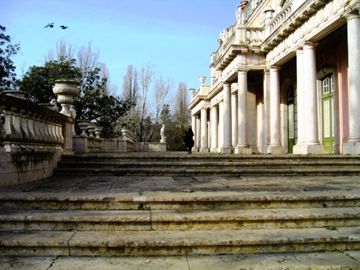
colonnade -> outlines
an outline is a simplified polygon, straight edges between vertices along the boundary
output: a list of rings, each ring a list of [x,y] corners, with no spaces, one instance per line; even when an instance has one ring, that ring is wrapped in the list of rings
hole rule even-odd
[[[248,70],[240,68],[237,72],[237,91],[231,91],[231,85],[234,81],[229,82],[225,81],[222,86],[222,96],[216,103],[209,100],[199,113],[193,115],[192,124],[195,131],[195,148],[202,152],[212,152],[246,154],[253,153],[249,146],[247,125],[248,117],[247,99],[248,83]],[[298,115],[297,124],[298,135],[296,144],[293,150],[294,154],[321,154],[325,152],[319,137],[319,118],[316,55],[316,43],[306,42],[296,50],[297,102],[297,111]],[[360,154],[360,77],[357,73],[360,69],[360,14],[349,14],[347,18],[348,44],[348,135],[344,140],[343,148],[341,152],[345,154]],[[267,153],[276,154],[284,153],[284,146],[280,144],[282,140],[280,106],[280,66],[273,65],[266,68],[264,72],[264,82],[270,81],[264,84],[264,103],[265,112],[263,116],[263,121],[259,121],[267,135],[265,141],[266,147],[258,147]]]

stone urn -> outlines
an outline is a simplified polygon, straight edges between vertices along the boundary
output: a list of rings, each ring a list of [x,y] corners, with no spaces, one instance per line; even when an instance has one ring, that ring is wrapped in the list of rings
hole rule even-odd
[[[71,117],[71,114],[70,107],[73,103],[74,99],[79,93],[80,91],[79,86],[79,82],[74,80],[56,80],[53,88],[53,92],[57,97],[57,102],[60,104],[62,108],[60,112],[61,113],[67,116]]]

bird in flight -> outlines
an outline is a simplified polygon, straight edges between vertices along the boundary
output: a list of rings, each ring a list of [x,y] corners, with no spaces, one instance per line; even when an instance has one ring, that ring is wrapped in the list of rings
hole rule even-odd
[[[64,30],[65,29],[69,28],[67,27],[69,26],[60,25],[59,27]]]
[[[49,23],[43,28],[53,28],[54,27],[54,23]]]

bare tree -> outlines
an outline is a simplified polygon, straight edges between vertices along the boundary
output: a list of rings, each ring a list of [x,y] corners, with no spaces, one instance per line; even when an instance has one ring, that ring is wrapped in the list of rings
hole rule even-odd
[[[60,40],[56,45],[56,49],[54,54],[54,51],[51,49],[49,50],[48,55],[45,59],[45,61],[58,60],[62,61],[65,60],[70,59],[74,59],[75,52],[75,48],[71,44],[64,42],[66,41]]]
[[[89,70],[93,70],[99,66],[99,60],[98,62],[99,56],[99,52],[94,50],[89,42],[86,46],[82,46],[77,52],[77,64],[80,69],[85,70],[85,69]]]
[[[178,88],[174,104],[173,112],[174,112],[174,121],[182,127],[189,125],[190,119],[190,113],[188,107],[189,103],[188,98],[188,92],[186,84],[184,82],[180,82]]]
[[[148,95],[150,91],[150,87],[154,79],[155,72],[153,66],[152,66],[148,64],[147,66],[143,66],[141,69],[139,77],[139,84],[141,93],[140,106],[138,107],[140,119],[139,124],[138,136],[139,140],[145,142],[148,140],[146,135],[145,132],[145,122],[146,118],[150,118],[148,104]]]
[[[133,104],[136,104],[138,99],[139,91],[138,74],[136,69],[131,64],[127,66],[127,71],[123,79],[123,87],[122,89],[123,97],[133,102]]]

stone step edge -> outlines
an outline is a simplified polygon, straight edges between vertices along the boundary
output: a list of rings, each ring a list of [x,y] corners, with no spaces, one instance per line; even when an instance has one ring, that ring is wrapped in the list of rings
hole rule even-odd
[[[106,255],[157,255],[198,254],[213,254],[252,253],[317,251],[325,251],[336,250],[340,251],[351,250],[360,250],[360,227],[340,228],[330,230],[321,228],[301,229],[271,229],[243,230],[208,231],[161,231],[163,232],[153,231],[77,232],[61,232],[57,231],[47,232],[0,232],[0,255],[16,255],[21,256],[25,254],[31,256],[39,252],[42,256],[56,253],[60,255],[82,255],[93,256]]]
[[[312,208],[290,209],[269,209],[235,210],[202,210],[188,211],[166,210],[70,210],[34,210],[29,212],[28,210],[18,211],[0,212],[0,222],[49,222],[53,223],[60,222],[90,222],[99,223],[106,222],[127,223],[131,222],[144,223],[169,222],[205,222],[250,221],[290,221],[313,220],[359,219],[360,226],[360,207],[334,208]]]
[[[81,193],[68,192],[60,193],[32,193],[16,192],[10,193],[5,191],[0,193],[0,202],[9,202],[24,201],[29,202],[33,201],[40,202],[105,202],[114,203],[118,202],[133,203],[158,203],[195,202],[199,203],[216,202],[288,202],[297,201],[301,202],[314,201],[356,201],[360,200],[360,190],[356,189],[351,191],[347,190],[339,191],[326,190],[322,191],[278,191],[274,192],[264,191],[255,192],[233,191],[198,191],[189,189],[189,190],[176,192],[166,191],[145,191],[140,195],[134,192],[118,193],[111,193],[107,192],[103,194],[88,195]]]
[[[298,155],[294,154],[288,155],[263,155],[259,154],[255,155],[236,155],[232,154],[200,153],[202,154],[194,153],[191,156],[186,153],[173,153],[167,152],[166,154],[162,153],[138,153],[134,152],[126,153],[114,153],[105,152],[101,153],[77,153],[74,155],[69,155],[65,154],[61,156],[64,159],[79,159],[98,158],[121,159],[138,160],[161,159],[176,159],[195,160],[202,159],[206,160],[211,159],[217,159],[246,160],[250,159],[259,160],[263,159],[270,160],[278,159],[289,160],[304,160],[321,159],[326,160],[330,159],[343,160],[359,160],[360,158],[359,156],[322,154],[318,155],[314,154],[304,155]]]
[[[172,256],[152,256],[130,257],[87,257],[83,256],[63,257],[0,257],[0,264],[6,269],[24,269],[24,264],[30,269],[44,267],[41,269],[73,269],[75,265],[80,269],[86,269],[91,266],[94,269],[104,269],[113,268],[115,264],[119,269],[126,269],[130,270],[142,268],[143,270],[145,264],[148,269],[164,269],[165,265],[178,269],[235,269],[234,266],[241,266],[241,270],[258,270],[277,269],[300,270],[354,270],[360,268],[360,251],[341,252],[335,251],[333,252],[322,252],[263,254],[247,255],[243,254],[227,255],[194,256],[190,255]]]
[[[332,161],[316,162],[308,162],[310,161],[298,162],[296,161],[292,162],[276,161],[278,162],[270,161],[266,162],[260,161],[253,162],[249,161],[245,161],[241,162],[237,161],[222,162],[216,161],[206,161],[186,162],[180,161],[166,162],[157,160],[144,162],[142,161],[85,161],[81,160],[75,161],[63,161],[59,162],[59,166],[70,166],[68,165],[85,166],[87,167],[96,165],[99,166],[134,166],[138,167],[145,166],[171,166],[175,167],[186,166],[198,167],[205,166],[249,166],[253,167],[261,165],[262,166],[287,166],[291,165],[298,166],[359,166],[360,162],[351,162],[347,161],[337,162]]]

